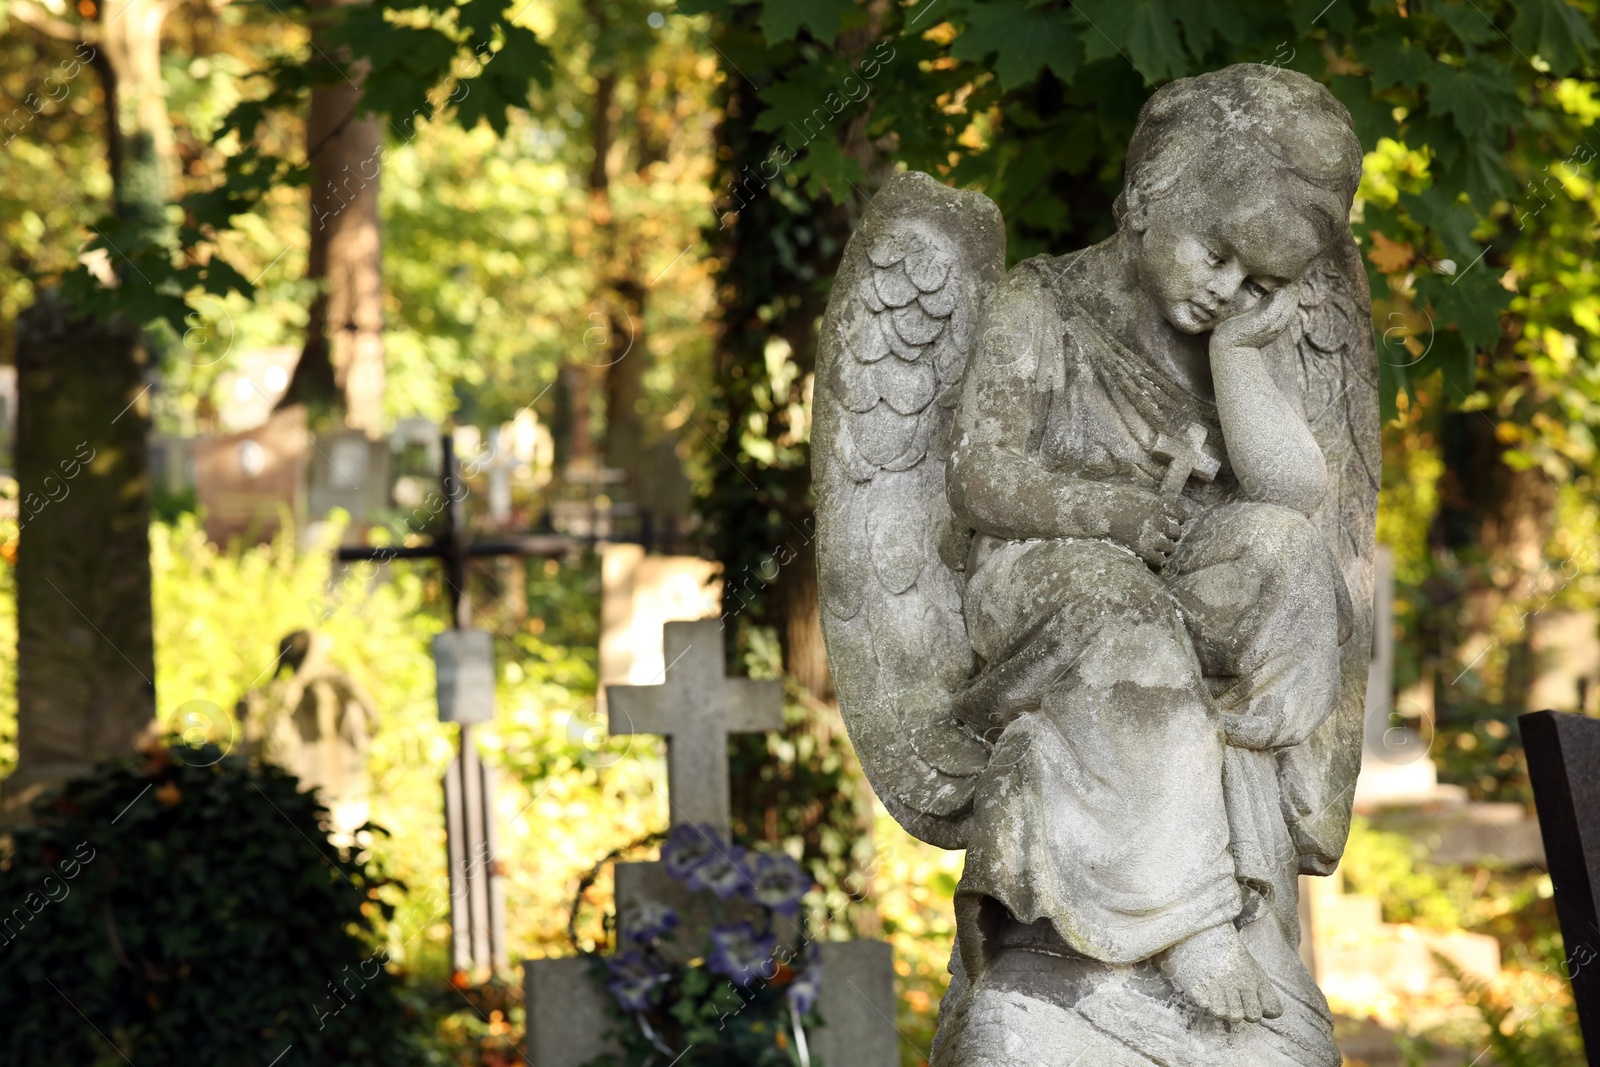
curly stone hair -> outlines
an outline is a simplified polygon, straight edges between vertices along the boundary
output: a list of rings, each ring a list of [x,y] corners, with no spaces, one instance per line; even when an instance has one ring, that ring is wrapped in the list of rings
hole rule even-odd
[[[1173,82],[1159,89],[1143,106],[1127,152],[1124,187],[1113,208],[1120,224],[1127,210],[1130,189],[1145,203],[1168,195],[1183,180],[1196,176],[1223,183],[1260,176],[1266,165],[1294,192],[1307,216],[1330,241],[1347,227],[1350,207],[1361,175],[1363,153],[1347,110],[1324,85],[1298,72],[1251,62]]]

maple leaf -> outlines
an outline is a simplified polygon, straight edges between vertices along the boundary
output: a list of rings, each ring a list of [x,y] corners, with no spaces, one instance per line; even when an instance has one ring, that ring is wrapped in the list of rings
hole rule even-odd
[[[952,44],[951,53],[955,58],[982,62],[989,55],[994,55],[994,70],[1003,88],[1010,89],[1031,82],[1046,65],[1064,81],[1070,81],[1083,59],[1084,49],[1079,27],[1069,13],[1049,10],[1030,10],[1024,0],[999,0],[971,8],[966,12],[967,28]]]
[[[1404,271],[1415,261],[1415,251],[1410,243],[1396,242],[1379,231],[1374,230],[1369,233],[1372,244],[1367,257],[1385,274],[1398,274]]]

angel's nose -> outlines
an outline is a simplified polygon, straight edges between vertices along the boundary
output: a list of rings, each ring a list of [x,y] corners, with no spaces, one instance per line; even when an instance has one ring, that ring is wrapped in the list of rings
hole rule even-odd
[[[1245,276],[1243,269],[1236,259],[1231,258],[1214,271],[1206,287],[1208,292],[1216,298],[1219,304],[1225,305],[1231,301],[1237,294]]]

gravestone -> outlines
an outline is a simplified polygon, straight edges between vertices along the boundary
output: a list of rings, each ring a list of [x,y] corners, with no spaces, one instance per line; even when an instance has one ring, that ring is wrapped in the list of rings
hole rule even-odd
[[[340,430],[316,435],[314,451],[308,458],[307,498],[309,519],[322,520],[336,507],[349,513],[352,522],[346,533],[347,540],[357,537],[391,507],[390,484],[391,447],[387,439],[373,440],[357,430]]]
[[[1437,767],[1428,752],[1432,738],[1430,725],[1426,736],[1405,725],[1397,713],[1393,693],[1394,657],[1393,618],[1393,551],[1386,546],[1379,545],[1374,560],[1373,648],[1366,693],[1361,772],[1356,784],[1354,799],[1356,807],[1363,810],[1387,804],[1423,803],[1440,800]]]
[[[1600,721],[1582,715],[1542,711],[1521,716],[1519,721],[1567,955],[1566,966],[1591,1067],[1600,1067]]]
[[[719,612],[723,590],[716,563],[696,557],[648,554],[642,544],[607,544],[601,551],[601,624],[599,646],[600,713],[605,711],[605,691],[610,685],[647,685],[661,680],[665,666],[659,636],[665,623],[701,619]]]
[[[730,825],[726,742],[730,733],[779,729],[782,724],[781,683],[726,677],[719,621],[669,622],[664,627],[664,668],[659,685],[610,685],[608,696],[612,733],[659,733],[667,736],[668,791],[672,825],[709,825],[726,839]],[[827,1067],[893,1067],[898,1061],[892,955],[886,942],[818,942],[823,974],[818,1010],[826,1025],[810,1036],[812,1053]],[[605,1038],[610,1025],[606,990],[594,980],[585,957],[529,960],[524,964],[528,1052],[535,1067],[578,1067],[601,1054],[618,1051]],[[662,903],[680,912],[686,945],[700,944],[712,923],[740,919],[741,901],[709,902],[704,893],[691,893],[658,862],[618,863],[615,872],[617,910],[623,927],[637,903]]]
[[[304,510],[304,469],[311,439],[307,431],[305,409],[299,406],[275,413],[260,427],[231,435],[198,439],[193,444],[197,500],[204,516],[206,535],[215,544],[224,545],[239,537],[258,544],[270,541],[279,533],[285,514],[297,523]]]
[[[1560,610],[1541,613],[1531,628],[1531,643],[1535,666],[1526,709],[1532,711],[1554,707],[1564,707],[1576,712],[1589,713],[1595,711],[1600,693],[1600,629],[1600,613],[1590,610]]]

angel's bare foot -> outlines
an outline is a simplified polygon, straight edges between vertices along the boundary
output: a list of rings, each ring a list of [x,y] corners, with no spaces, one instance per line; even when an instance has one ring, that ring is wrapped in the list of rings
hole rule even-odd
[[[1174,984],[1200,1006],[1214,1015],[1229,1021],[1258,1021],[1262,1018],[1276,1018],[1283,1013],[1282,1004],[1268,977],[1250,954],[1232,923],[1223,923],[1192,936],[1168,949],[1160,961],[1161,969]]]

